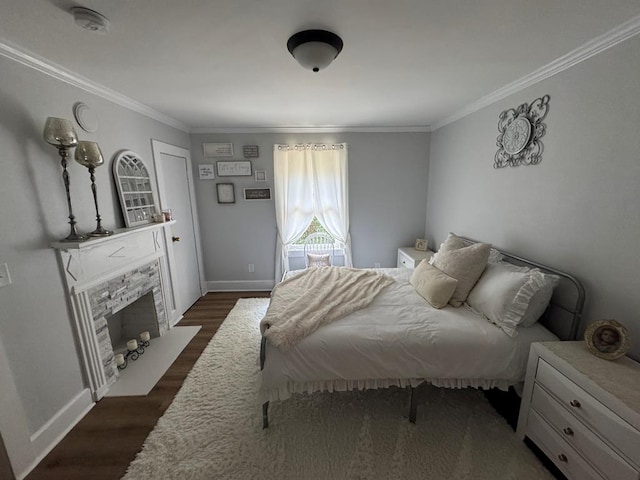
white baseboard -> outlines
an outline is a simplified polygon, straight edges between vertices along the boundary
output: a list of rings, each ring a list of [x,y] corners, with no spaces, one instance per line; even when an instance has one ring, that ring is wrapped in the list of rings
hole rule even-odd
[[[170,324],[170,328],[172,328],[177,325],[179,321],[183,318],[183,315],[177,315],[175,319],[171,320]]]
[[[246,281],[207,281],[206,284],[208,292],[235,291],[271,291],[275,284],[275,280],[250,280]]]
[[[79,393],[62,408],[47,422],[36,432],[30,438],[35,456],[34,461],[22,472],[16,472],[16,476],[20,480],[26,477],[66,435],[91,409],[96,404],[92,401],[90,390],[86,388]]]

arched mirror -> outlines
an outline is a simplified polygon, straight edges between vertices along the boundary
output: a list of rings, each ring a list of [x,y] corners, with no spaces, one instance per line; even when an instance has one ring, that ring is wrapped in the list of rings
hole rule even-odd
[[[152,215],[157,214],[156,202],[148,169],[140,156],[132,151],[126,150],[117,153],[113,163],[113,171],[118,190],[125,223],[128,228],[152,222]]]

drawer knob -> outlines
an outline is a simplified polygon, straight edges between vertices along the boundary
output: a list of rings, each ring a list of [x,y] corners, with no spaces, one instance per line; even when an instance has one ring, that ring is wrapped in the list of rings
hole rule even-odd
[[[581,407],[581,403],[577,400],[571,400],[570,403],[571,406],[576,408],[580,408]]]
[[[574,435],[574,431],[569,427],[567,427],[563,429],[563,431],[566,435],[570,436]]]
[[[559,453],[558,458],[561,462],[567,463],[568,461],[568,459],[566,455],[564,454],[560,454]]]

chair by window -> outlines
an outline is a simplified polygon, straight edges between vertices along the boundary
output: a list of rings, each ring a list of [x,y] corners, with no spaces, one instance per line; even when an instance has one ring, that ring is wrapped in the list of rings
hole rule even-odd
[[[306,267],[315,266],[329,266],[333,265],[333,261],[335,246],[335,241],[331,236],[325,233],[314,233],[309,235],[308,235],[304,243],[304,254]]]

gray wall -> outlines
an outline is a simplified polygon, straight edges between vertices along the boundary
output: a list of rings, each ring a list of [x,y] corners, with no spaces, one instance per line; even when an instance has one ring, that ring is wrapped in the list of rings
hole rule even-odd
[[[95,172],[104,227],[109,228],[124,226],[111,171],[111,160],[115,152],[124,149],[135,150],[152,167],[151,137],[187,148],[191,145],[188,135],[0,56],[0,142],[2,146],[0,184],[1,225],[0,230],[0,263],[8,263],[13,284],[0,289],[0,340],[4,347],[21,404],[2,405],[3,416],[24,415],[32,435],[83,389],[83,382],[61,275],[51,243],[66,236],[68,232],[66,200],[57,150],[42,140],[43,126],[48,115],[73,119],[72,106],[76,101],[84,101],[93,107],[99,119],[99,130],[91,135],[76,127],[80,138],[99,142],[107,163]],[[71,160],[69,166],[73,207],[81,232],[95,229],[95,213],[87,169]],[[14,387],[6,376],[0,376],[0,389]],[[11,441],[3,431],[5,444]]]
[[[640,37],[637,36],[559,74],[432,133],[428,193],[427,236],[434,243],[441,243],[450,231],[493,243],[497,246],[571,273],[584,282],[587,292],[587,302],[581,333],[589,322],[604,318],[614,318],[626,325],[632,337],[632,357],[640,358],[640,297],[638,293],[640,262],[637,246],[640,233],[640,121]],[[545,150],[540,165],[495,170],[491,167],[496,150],[497,120],[501,111],[533,100],[545,94],[551,95],[546,134],[542,139]]]
[[[241,282],[273,280],[276,226],[273,202],[247,202],[242,199],[242,187],[273,186],[273,145],[311,142],[348,143],[350,216],[354,267],[372,267],[376,262],[388,267],[395,266],[397,247],[410,245],[423,234],[425,224],[429,137],[428,133],[273,134],[208,134],[192,135],[192,156],[204,254],[205,276],[211,288],[218,288],[220,282],[234,281]],[[197,168],[199,164],[215,164],[216,158],[204,157],[202,144],[206,142],[232,142],[234,146],[234,159],[242,159],[242,145],[259,145],[259,158],[251,159],[253,169],[266,169],[268,184],[255,183],[253,177],[220,177],[213,180],[197,180]],[[217,204],[215,183],[229,181],[235,184],[236,204]],[[255,273],[248,273],[248,263],[255,264]]]

